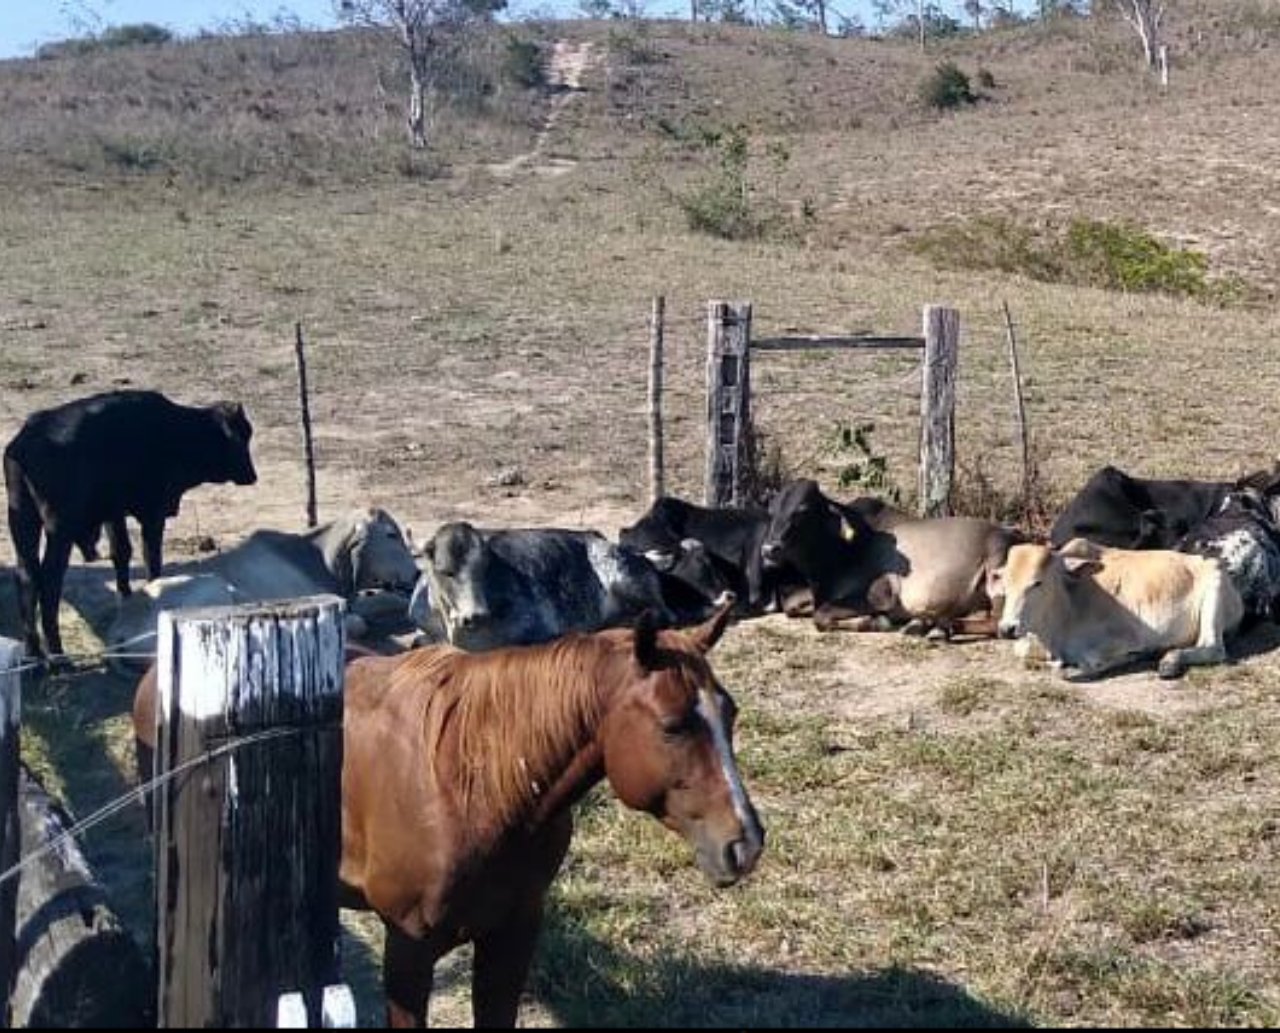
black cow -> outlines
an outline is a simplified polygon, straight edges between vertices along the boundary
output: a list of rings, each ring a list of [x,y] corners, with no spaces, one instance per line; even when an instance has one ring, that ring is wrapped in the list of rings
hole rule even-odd
[[[1269,499],[1258,490],[1245,489],[1228,493],[1217,510],[1175,544],[1178,550],[1217,558],[1244,602],[1247,620],[1280,618],[1280,531],[1277,527],[1276,498]]]
[[[474,653],[504,646],[542,643],[574,631],[591,632],[607,627],[633,623],[643,610],[651,610],[664,625],[677,623],[663,599],[657,572],[641,554],[610,542],[597,532],[553,529],[481,530],[464,521],[442,525],[424,548],[425,566],[409,606],[410,617],[427,632],[444,635],[453,644]]]
[[[769,527],[769,511],[755,508],[704,508],[672,496],[663,496],[634,524],[619,531],[619,542],[645,555],[666,578],[684,582],[710,603],[727,590],[736,595],[741,614],[758,614],[775,607],[780,585],[801,580],[784,567],[765,568],[760,551]]]
[[[969,615],[986,613],[981,630],[994,634],[992,587],[1010,546],[1021,538],[1016,532],[984,520],[965,518],[919,519],[869,497],[844,505],[826,497],[813,480],[798,480],[783,487],[771,504],[771,524],[761,552],[766,565],[788,564],[805,577],[811,590],[814,622],[821,629],[831,628],[838,619],[883,617],[890,622],[907,622],[911,631],[935,630],[944,635]]]
[[[1235,483],[1222,481],[1166,480],[1135,478],[1112,466],[1106,466],[1093,475],[1063,510],[1050,531],[1050,543],[1058,548],[1074,538],[1084,538],[1104,546],[1126,549],[1169,549],[1220,509],[1227,495],[1235,489]]]
[[[73,545],[78,546],[86,560],[97,559],[97,544],[103,525],[107,527],[120,596],[130,595],[129,568],[132,551],[124,518],[131,515],[140,523],[148,576],[157,578],[162,572],[162,542],[165,519],[178,513],[182,493],[197,485],[212,482],[255,483],[256,475],[249,448],[252,428],[241,405],[221,401],[206,408],[178,405],[157,392],[132,390],[105,393],[32,414],[3,452],[9,525],[16,553],[20,608],[28,649],[34,655],[42,655],[36,624],[37,607],[49,653],[63,652],[57,618],[63,581]],[[40,558],[41,533],[46,541]]]

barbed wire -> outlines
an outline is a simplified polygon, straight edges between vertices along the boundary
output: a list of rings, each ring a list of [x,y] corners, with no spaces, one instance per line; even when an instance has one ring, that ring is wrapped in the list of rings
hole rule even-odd
[[[232,740],[178,765],[161,775],[156,776],[103,806],[56,837],[23,857],[15,864],[0,874],[0,886],[20,875],[26,868],[78,838],[91,829],[114,817],[132,805],[143,803],[147,796],[181,775],[249,746],[273,740],[326,730],[329,726],[303,728],[295,727],[268,729]]]

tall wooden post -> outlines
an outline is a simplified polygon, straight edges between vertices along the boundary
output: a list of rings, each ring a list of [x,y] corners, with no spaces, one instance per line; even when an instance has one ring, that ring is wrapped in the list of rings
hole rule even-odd
[[[337,982],[338,909],[337,874],[340,852],[343,656],[343,602],[336,597],[323,596],[283,603],[165,612],[160,618],[158,656],[160,715],[156,760],[158,775],[194,761],[192,771],[167,783],[157,798],[157,887],[158,1017],[160,1027],[274,1026],[280,994],[297,990],[303,993],[311,1026],[321,1025],[323,988]]]
[[[955,423],[956,381],[960,324],[958,310],[926,305],[923,314],[925,348],[922,371],[919,502],[922,515],[932,517],[948,515],[951,511],[951,500],[955,463]]]
[[[711,301],[708,306],[708,354],[707,365],[708,433],[706,459],[705,504],[710,507],[744,504],[748,473],[751,468],[750,366],[749,361],[752,308],[750,302]]]
[[[16,641],[0,638],[0,871],[8,871],[19,861],[20,841],[19,806],[20,778],[21,673],[24,657],[24,647]],[[18,879],[14,878],[0,884],[0,993],[0,1025],[9,1028],[9,999],[15,980]]]
[[[650,503],[654,502],[665,493],[663,422],[662,415],[664,329],[665,297],[656,295],[653,300],[650,328],[649,377],[648,382],[649,456],[649,487]]]

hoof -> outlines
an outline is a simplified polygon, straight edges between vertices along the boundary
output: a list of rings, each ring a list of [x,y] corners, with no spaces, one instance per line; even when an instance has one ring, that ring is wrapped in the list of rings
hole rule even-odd
[[[1160,661],[1157,668],[1157,673],[1160,678],[1166,680],[1174,680],[1183,676],[1186,672],[1187,667],[1181,660],[1164,657]]]
[[[941,626],[935,626],[929,630],[925,636],[926,641],[931,642],[945,642],[949,641],[951,636],[947,629]]]
[[[927,622],[919,618],[912,618],[900,629],[900,633],[905,636],[918,637],[926,636],[927,633],[932,635],[932,631]]]

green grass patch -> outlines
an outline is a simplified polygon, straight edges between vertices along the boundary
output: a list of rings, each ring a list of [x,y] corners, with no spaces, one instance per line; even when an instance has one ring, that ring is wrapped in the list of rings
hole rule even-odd
[[[916,238],[911,247],[940,267],[997,270],[1051,283],[1063,283],[1129,293],[1157,293],[1220,304],[1242,301],[1249,292],[1240,277],[1210,275],[1208,258],[1201,252],[1169,245],[1133,223],[1076,218],[1065,224],[1048,223],[1032,226],[999,216],[981,216],[928,229]]]

